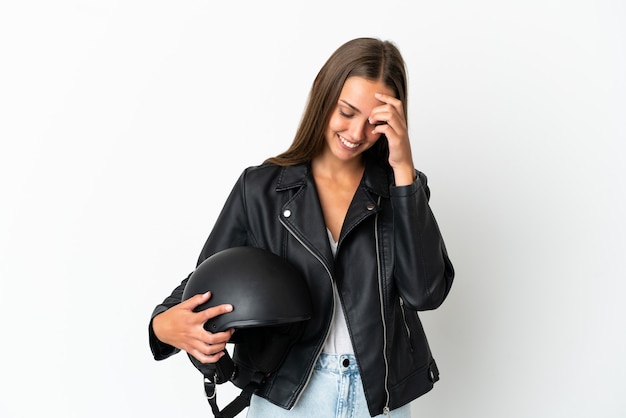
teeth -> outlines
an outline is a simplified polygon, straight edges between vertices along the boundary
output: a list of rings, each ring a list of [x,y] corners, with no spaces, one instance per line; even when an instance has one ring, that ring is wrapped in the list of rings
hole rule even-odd
[[[348,141],[340,135],[339,136],[340,140],[342,143],[343,144],[349,148],[353,149],[357,148],[360,144],[354,143]]]

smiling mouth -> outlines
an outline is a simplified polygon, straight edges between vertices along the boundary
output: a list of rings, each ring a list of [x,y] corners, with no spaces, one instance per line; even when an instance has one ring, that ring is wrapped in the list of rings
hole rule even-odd
[[[354,143],[349,141],[340,135],[338,135],[339,138],[341,143],[348,148],[353,149],[359,148],[358,147],[362,144],[356,143]]]

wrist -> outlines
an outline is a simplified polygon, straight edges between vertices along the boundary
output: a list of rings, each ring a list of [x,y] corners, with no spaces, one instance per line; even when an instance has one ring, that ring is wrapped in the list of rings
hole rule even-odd
[[[411,166],[400,169],[399,167],[398,169],[394,168],[394,177],[396,186],[404,186],[412,184],[416,179],[416,173],[414,168]]]

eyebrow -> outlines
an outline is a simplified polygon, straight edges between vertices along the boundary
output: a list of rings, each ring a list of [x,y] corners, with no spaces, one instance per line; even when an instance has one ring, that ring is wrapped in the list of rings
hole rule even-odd
[[[356,107],[351,104],[345,100],[343,99],[339,99],[340,103],[341,102],[352,109],[354,111],[358,113],[361,113],[361,111]]]

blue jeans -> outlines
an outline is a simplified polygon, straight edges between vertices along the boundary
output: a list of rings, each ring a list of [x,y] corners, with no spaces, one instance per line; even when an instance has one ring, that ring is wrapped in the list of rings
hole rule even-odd
[[[295,406],[290,410],[286,410],[271,403],[263,398],[253,395],[246,418],[370,418],[357,363],[353,355],[335,355],[322,353],[319,358],[309,382]],[[391,412],[391,418],[410,418],[410,405],[408,404]],[[382,418],[384,415],[379,415],[374,418]]]

